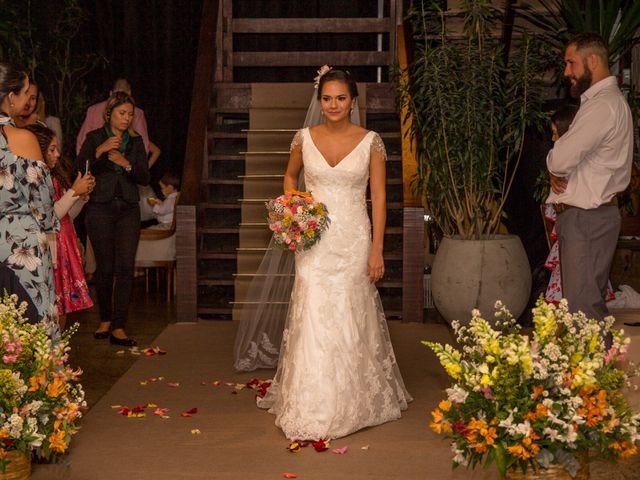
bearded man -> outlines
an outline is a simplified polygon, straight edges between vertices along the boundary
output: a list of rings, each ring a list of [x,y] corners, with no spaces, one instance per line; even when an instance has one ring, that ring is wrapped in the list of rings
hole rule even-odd
[[[607,44],[598,34],[582,33],[574,37],[567,45],[564,58],[566,65],[564,73],[571,83],[571,95],[581,101],[580,107],[567,133],[558,139],[547,157],[547,166],[550,174],[551,190],[547,202],[556,204],[557,219],[556,228],[559,242],[563,296],[568,300],[571,311],[581,311],[591,318],[602,319],[609,314],[604,296],[620,229],[620,215],[617,207],[616,194],[625,190],[630,180],[633,149],[633,129],[630,109],[618,86],[617,78],[609,71]]]

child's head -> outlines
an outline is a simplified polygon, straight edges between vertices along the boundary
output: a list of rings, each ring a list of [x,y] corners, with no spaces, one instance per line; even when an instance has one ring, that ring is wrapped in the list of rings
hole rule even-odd
[[[567,132],[578,110],[578,106],[571,104],[565,104],[556,111],[551,117],[552,140],[555,142],[563,135]]]
[[[172,173],[165,173],[162,177],[159,182],[162,192],[165,197],[175,192],[179,191],[180,187],[180,180],[178,176]]]
[[[57,138],[53,131],[47,127],[38,123],[36,123],[23,127],[32,132],[36,137],[44,160],[49,169],[53,170],[59,162],[60,155]]]

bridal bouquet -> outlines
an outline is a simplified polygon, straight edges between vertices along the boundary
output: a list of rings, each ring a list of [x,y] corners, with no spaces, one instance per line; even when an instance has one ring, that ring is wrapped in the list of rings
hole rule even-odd
[[[599,458],[614,461],[636,454],[639,435],[640,415],[632,411],[621,390],[629,385],[629,375],[619,362],[625,357],[630,339],[624,337],[624,331],[612,329],[613,316],[601,321],[587,318],[583,313],[569,313],[566,299],[557,306],[545,303],[541,298],[533,310],[534,329],[531,337],[520,333],[520,328],[501,302],[496,303],[496,320],[491,324],[475,309],[468,327],[453,323],[459,347],[429,342],[423,342],[434,351],[452,381],[446,397],[432,413],[431,429],[452,439],[453,466],[495,463],[502,476],[517,470],[564,469],[573,477],[582,473],[581,461]],[[603,339],[610,335],[612,345],[607,348]]]
[[[275,243],[283,249],[295,252],[308,249],[320,240],[322,234],[327,228],[330,222],[326,207],[322,202],[315,203],[310,193],[297,191],[288,191],[288,192],[266,203],[269,227],[272,232]]]
[[[81,372],[72,370],[67,364],[70,337],[77,328],[72,327],[56,339],[50,338],[43,323],[31,324],[23,317],[26,305],[16,307],[17,297],[6,295],[0,303],[0,472],[4,472],[7,466],[15,457],[12,452],[20,452],[29,458],[32,450],[37,449],[40,457],[48,458],[57,453],[62,454],[68,447],[71,435],[78,430],[77,422],[81,415],[81,408],[85,407],[84,393],[78,381]]]

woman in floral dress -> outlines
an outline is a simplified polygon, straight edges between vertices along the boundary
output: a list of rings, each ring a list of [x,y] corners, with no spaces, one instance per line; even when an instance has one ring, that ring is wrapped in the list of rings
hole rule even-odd
[[[44,162],[36,139],[31,132],[16,128],[11,116],[19,114],[23,109],[28,97],[29,80],[26,72],[8,63],[0,63],[0,261],[15,273],[37,310],[38,318],[29,320],[46,322],[52,334],[58,331],[52,263],[45,231],[57,231],[59,226],[53,207],[53,187],[50,175]]]

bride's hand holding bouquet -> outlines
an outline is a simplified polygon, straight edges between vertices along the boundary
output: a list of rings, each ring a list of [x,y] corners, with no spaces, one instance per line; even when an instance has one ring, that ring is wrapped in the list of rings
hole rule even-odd
[[[307,250],[320,240],[322,234],[327,228],[330,222],[326,206],[320,202],[315,202],[310,192],[290,190],[284,194],[266,203],[269,227],[272,232],[275,244],[286,250],[295,252]]]

